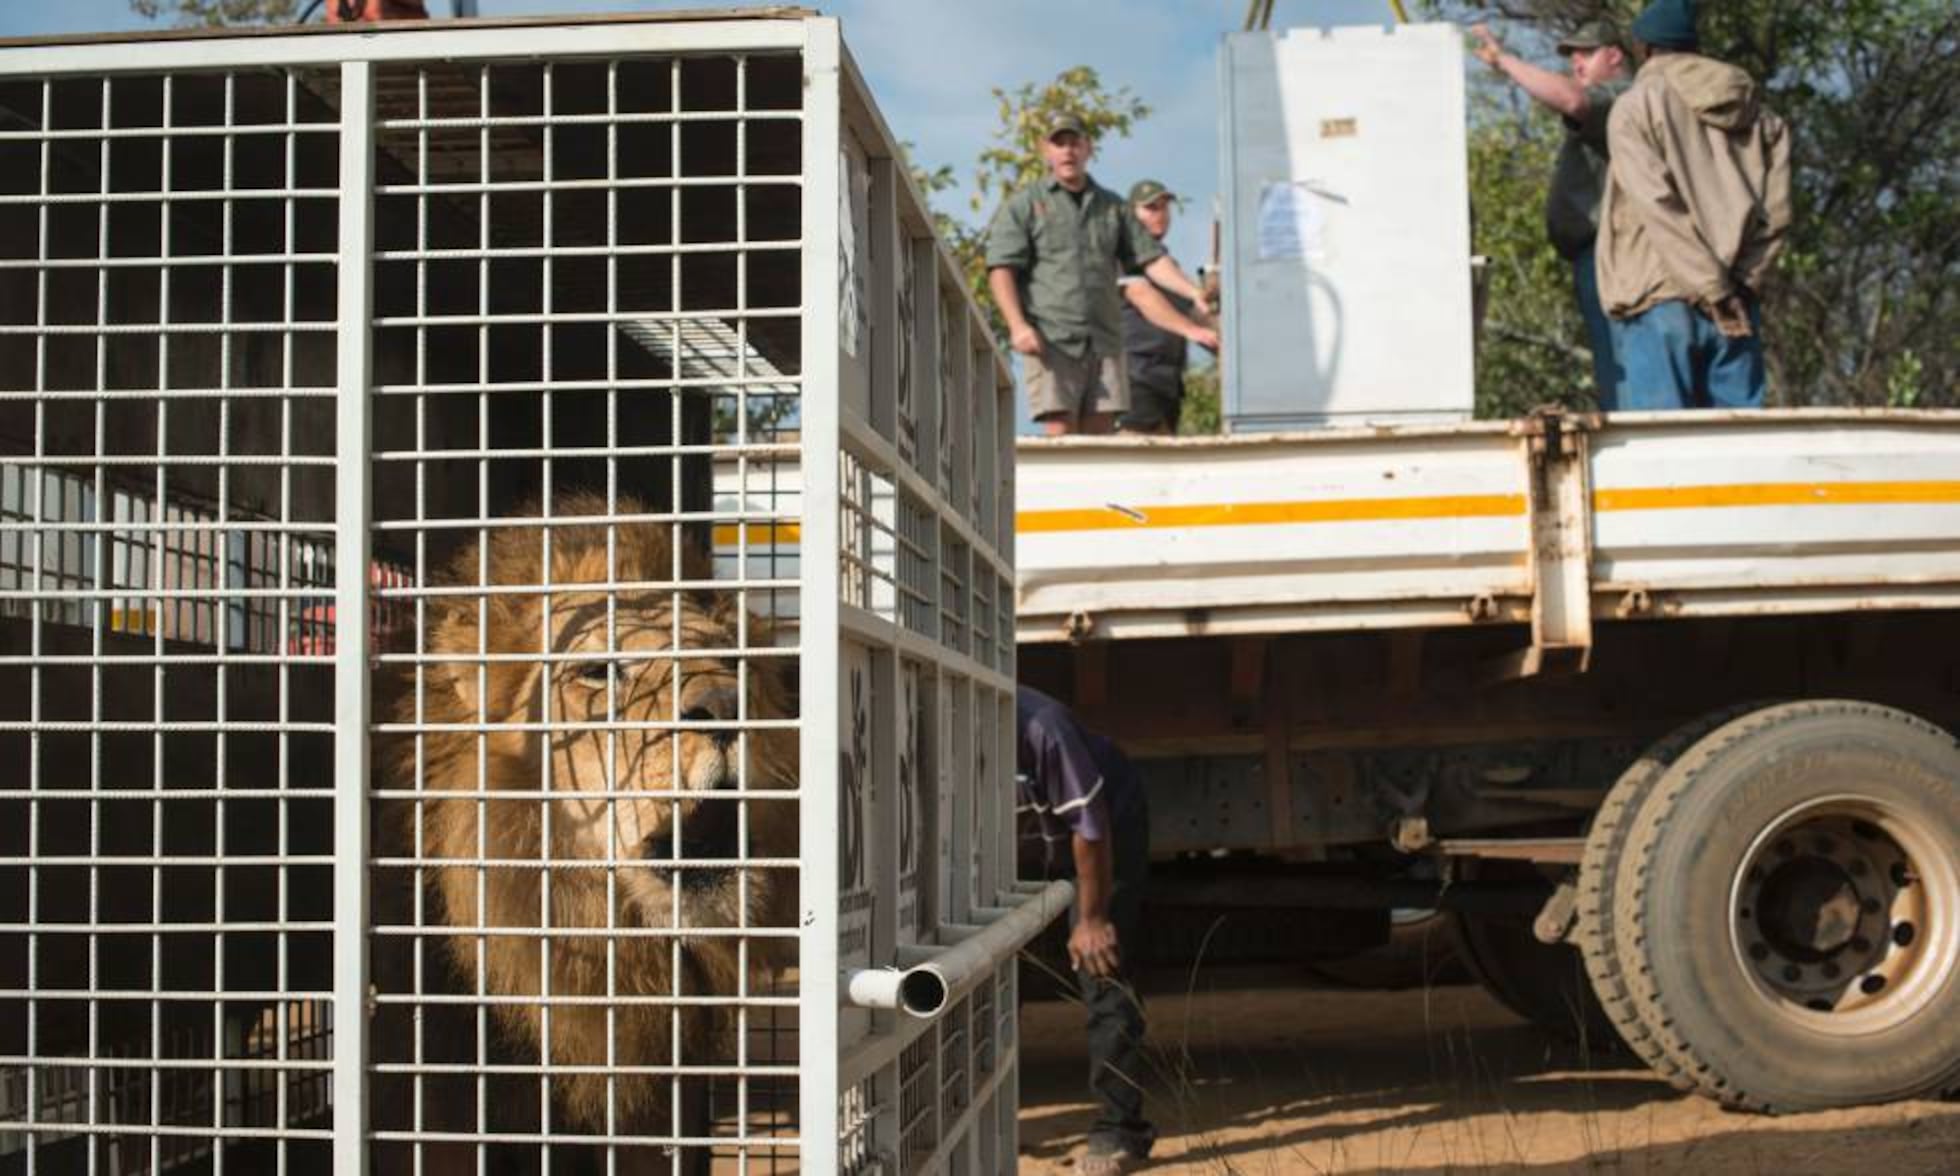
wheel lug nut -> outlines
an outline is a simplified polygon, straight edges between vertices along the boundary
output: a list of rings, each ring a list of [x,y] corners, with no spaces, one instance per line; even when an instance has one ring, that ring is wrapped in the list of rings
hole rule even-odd
[[[1866,897],[1861,903],[1862,912],[1868,915],[1874,915],[1879,913],[1881,909],[1881,904],[1877,898]]]
[[[1784,968],[1782,975],[1786,982],[1795,983],[1802,979],[1802,969],[1794,965],[1789,965]]]

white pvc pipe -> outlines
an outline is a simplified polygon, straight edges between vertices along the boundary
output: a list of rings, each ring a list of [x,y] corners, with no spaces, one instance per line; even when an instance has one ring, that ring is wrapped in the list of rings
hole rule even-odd
[[[1067,880],[1046,883],[1038,892],[1010,907],[981,909],[996,916],[976,927],[949,926],[941,932],[961,935],[957,942],[942,946],[901,949],[900,962],[908,966],[846,971],[839,986],[845,1004],[861,1008],[901,1010],[914,1017],[929,1020],[945,1010],[955,995],[1008,959],[1074,902],[1074,886]]]

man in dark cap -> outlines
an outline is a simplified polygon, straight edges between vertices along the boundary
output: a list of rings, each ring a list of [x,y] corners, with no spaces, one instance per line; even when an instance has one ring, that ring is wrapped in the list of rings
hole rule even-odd
[[[990,288],[1010,334],[1011,346],[1021,354],[1032,416],[1050,435],[1072,432],[1109,433],[1128,404],[1117,279],[1123,273],[1139,270],[1164,289],[1199,302],[1203,297],[1195,284],[1141,226],[1122,198],[1097,184],[1086,170],[1094,149],[1083,122],[1071,113],[1054,118],[1040,146],[1048,175],[1009,197],[990,225],[986,258]]]
[[[1693,0],[1655,0],[1636,18],[1631,31],[1649,55],[1608,120],[1609,165],[1596,248],[1600,298],[1611,318],[1623,371],[1622,406],[1645,409],[1760,407],[1765,391],[1759,296],[1791,222],[1790,134],[1783,120],[1763,107],[1758,86],[1743,69],[1700,55]]]
[[[1559,41],[1556,52],[1569,63],[1569,75],[1536,66],[1508,53],[1485,25],[1475,25],[1472,31],[1481,41],[1474,54],[1561,118],[1566,129],[1547,194],[1546,228],[1553,246],[1571,266],[1576,296],[1589,336],[1598,405],[1607,412],[1619,407],[1620,366],[1614,353],[1613,334],[1599,299],[1594,254],[1600,197],[1608,159],[1606,128],[1613,102],[1629,87],[1626,52],[1618,31],[1606,20],[1588,21]]]
[[[1187,343],[1193,342],[1215,352],[1218,347],[1218,334],[1198,304],[1160,286],[1140,272],[1123,276],[1119,285],[1125,297],[1123,326],[1130,404],[1119,424],[1125,433],[1171,434],[1176,433],[1184,389],[1184,375],[1187,363]],[[1162,246],[1169,229],[1176,197],[1159,181],[1147,179],[1134,184],[1129,193],[1130,208],[1146,232]]]
[[[1074,877],[1078,901],[1071,913],[1068,952],[1087,1015],[1090,1091],[1099,1111],[1075,1170],[1083,1176],[1114,1176],[1140,1163],[1150,1152],[1157,1133],[1144,1114],[1144,1019],[1141,998],[1129,977],[1141,954],[1142,894],[1148,871],[1148,814],[1140,778],[1114,743],[1083,728],[1065,705],[1046,694],[1024,685],[1017,690],[1017,800],[1024,878]]]

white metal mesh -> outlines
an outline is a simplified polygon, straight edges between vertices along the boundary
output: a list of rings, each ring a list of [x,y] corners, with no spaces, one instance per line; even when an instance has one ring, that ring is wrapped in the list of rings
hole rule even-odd
[[[552,1162],[584,1152],[605,1163],[661,1162],[692,1171],[711,1150],[765,1166],[794,1141],[795,1059],[780,1036],[752,1032],[795,1004],[782,972],[795,963],[795,649],[764,622],[794,617],[797,583],[769,567],[781,504],[763,493],[797,463],[800,75],[795,56],[737,54],[563,62],[388,66],[377,72],[376,521],[379,542],[415,569],[414,586],[382,593],[412,607],[412,639],[379,657],[407,677],[407,693],[377,725],[378,791],[373,924],[377,1014],[369,1124],[380,1164]],[[716,465],[733,470],[733,494],[714,495]],[[715,568],[717,538],[735,549]]]
[[[1011,781],[1002,770],[1012,752],[1011,496],[1011,414],[1007,376],[981,321],[933,241],[877,119],[854,91],[848,93],[839,182],[853,224],[840,234],[841,443],[838,471],[842,646],[837,716],[847,759],[840,821],[838,962],[844,968],[878,967],[959,934],[1002,904],[1011,881]],[[838,1028],[846,1077],[868,1072],[882,1098],[876,1133],[887,1167],[900,1172],[955,1170],[972,1160],[975,1141],[1002,1128],[997,1115],[976,1130],[977,1109],[1003,1082],[995,1018],[1001,977],[1014,971],[1010,959],[953,993],[950,1008],[934,1022],[890,1021],[847,1010]],[[987,1153],[992,1172],[1013,1169],[1012,1119],[1007,1140]]]
[[[706,1170],[941,1168],[964,1164],[1004,1064],[989,1024],[1012,960],[981,976],[943,1025],[839,1008],[831,976],[929,947],[1002,902],[1011,843],[1005,761],[1012,668],[1008,379],[828,21],[782,19],[0,50],[0,1162],[28,1172]]]
[[[0,827],[9,831],[0,862],[0,963],[6,1010],[0,1030],[0,1147],[30,1171],[327,1170],[330,1105],[332,674],[319,639],[332,620],[332,423],[336,125],[332,71],[290,70],[0,79],[0,495]]]

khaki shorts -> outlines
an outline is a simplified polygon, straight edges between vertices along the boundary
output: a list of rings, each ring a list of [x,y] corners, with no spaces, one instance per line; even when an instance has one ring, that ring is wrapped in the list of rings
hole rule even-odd
[[[1049,344],[1040,357],[1027,355],[1021,356],[1032,418],[1038,419],[1055,413],[1077,418],[1093,414],[1119,414],[1129,407],[1129,390],[1123,358],[1099,356],[1092,350],[1073,356]]]

